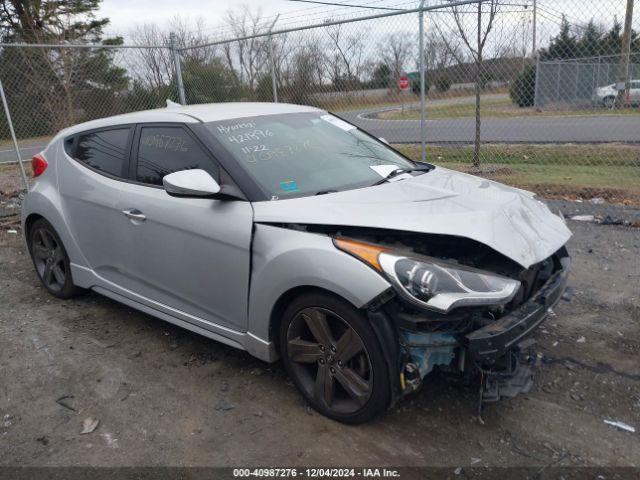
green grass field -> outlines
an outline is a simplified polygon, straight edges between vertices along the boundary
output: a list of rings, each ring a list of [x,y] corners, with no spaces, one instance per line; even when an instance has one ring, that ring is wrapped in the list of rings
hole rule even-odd
[[[480,174],[497,181],[535,191],[540,194],[551,197],[582,198],[603,197],[612,202],[640,204],[640,147],[624,145],[500,145],[490,144],[483,146],[481,156],[482,163],[487,168],[487,174]],[[437,165],[461,171],[472,171],[473,146],[457,147],[427,146],[427,160]],[[420,159],[419,145],[398,145],[397,149],[413,159]]]
[[[483,118],[501,118],[559,116],[580,116],[613,114],[618,115],[640,115],[640,108],[623,109],[612,112],[603,108],[581,109],[577,110],[573,109],[538,111],[533,108],[520,108],[513,104],[509,98],[487,99],[482,101],[481,110]],[[475,103],[459,104],[427,106],[425,110],[427,119],[445,119],[470,118],[475,116]],[[403,111],[395,110],[379,113],[376,118],[388,120],[420,120],[420,111],[414,108]]]
[[[500,182],[532,190],[548,198],[584,198],[602,197],[613,203],[623,203],[640,205],[640,146],[617,144],[595,145],[516,145],[484,144],[481,151],[481,162],[486,171],[472,172],[473,146],[427,146],[427,160],[437,165],[457,170],[481,175]],[[0,165],[0,191],[11,191],[22,187],[19,171],[16,164]],[[397,149],[409,157],[418,160],[420,156],[419,145],[395,145]],[[25,164],[26,169],[30,173],[29,165]]]

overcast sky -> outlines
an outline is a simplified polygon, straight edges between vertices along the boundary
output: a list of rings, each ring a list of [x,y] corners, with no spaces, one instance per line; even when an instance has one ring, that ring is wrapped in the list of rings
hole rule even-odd
[[[277,27],[298,25],[302,23],[320,23],[328,18],[334,18],[346,15],[383,13],[383,10],[366,10],[357,8],[334,7],[283,0],[103,0],[98,16],[108,17],[111,22],[106,32],[111,35],[116,34],[126,36],[136,25],[147,23],[164,27],[177,15],[195,23],[196,19],[201,18],[206,25],[205,34],[213,36],[224,34],[224,30],[216,27],[222,24],[227,10],[240,10],[245,4],[255,11],[260,9],[263,17],[269,17],[278,14],[282,15]],[[545,43],[551,35],[555,34],[562,14],[566,14],[573,24],[583,25],[593,18],[609,28],[615,14],[622,21],[626,0],[538,0],[539,10],[538,22],[541,43]],[[419,0],[333,0],[339,3],[410,9],[418,6]],[[531,12],[532,0],[502,0],[514,12]],[[509,15],[511,20],[520,24],[523,20],[529,21],[528,13],[517,13]],[[426,0],[427,5],[445,4],[445,0]],[[635,19],[634,25],[637,30],[639,22]],[[524,11],[522,5],[529,5]]]
[[[209,27],[213,27],[221,23],[227,10],[241,9],[243,5],[247,5],[253,10],[261,9],[263,15],[268,16],[306,9],[310,9],[309,14],[328,9],[331,7],[322,7],[315,9],[316,5],[294,2],[286,0],[178,0],[103,0],[98,16],[108,17],[112,22],[107,32],[126,33],[137,24],[146,23],[153,23],[164,25],[177,15],[194,20],[201,17]],[[351,3],[355,0],[347,0],[343,3]],[[372,0],[363,0],[364,4]]]

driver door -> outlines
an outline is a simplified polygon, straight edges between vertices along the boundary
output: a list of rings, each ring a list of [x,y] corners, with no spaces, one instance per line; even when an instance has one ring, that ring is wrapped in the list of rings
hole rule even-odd
[[[220,171],[216,161],[191,131],[179,124],[144,124],[137,127],[133,141],[130,182],[124,185],[122,193],[123,242],[126,255],[124,266],[125,288],[136,294],[137,300],[202,327],[209,328],[213,324],[244,332],[247,324],[247,305],[250,265],[250,251],[253,216],[250,203],[245,201],[219,200],[204,198],[185,198],[170,196],[162,187],[162,177],[176,171],[198,168],[208,171],[219,183]]]

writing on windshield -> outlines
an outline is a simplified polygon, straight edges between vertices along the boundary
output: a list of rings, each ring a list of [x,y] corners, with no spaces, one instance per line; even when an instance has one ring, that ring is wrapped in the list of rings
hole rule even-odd
[[[208,129],[234,159],[241,164],[247,173],[252,176],[270,198],[277,199],[314,194],[323,191],[337,191],[369,185],[381,177],[371,166],[395,165],[399,168],[409,168],[412,164],[384,144],[370,137],[345,121],[324,112],[269,115],[224,121],[207,124]]]

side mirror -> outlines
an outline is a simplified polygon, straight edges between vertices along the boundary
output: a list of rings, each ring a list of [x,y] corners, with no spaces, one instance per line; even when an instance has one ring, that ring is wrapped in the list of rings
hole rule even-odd
[[[379,140],[384,143],[384,144],[389,145],[389,142],[383,137],[379,137]]]
[[[220,193],[221,189],[220,185],[213,179],[209,173],[201,169],[194,169],[175,172],[163,177],[163,185],[166,192],[172,195],[182,196],[207,197]]]

